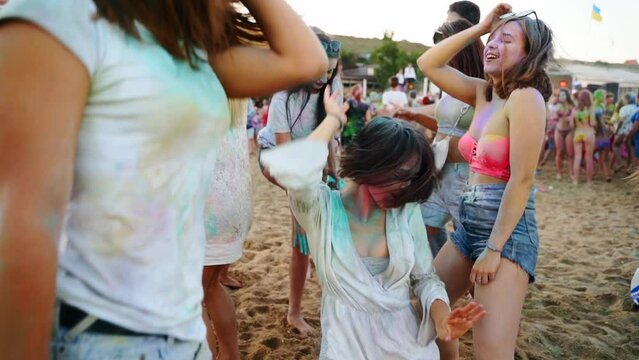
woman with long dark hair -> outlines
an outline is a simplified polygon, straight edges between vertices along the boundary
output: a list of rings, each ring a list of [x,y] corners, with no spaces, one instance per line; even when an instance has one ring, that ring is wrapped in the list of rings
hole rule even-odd
[[[277,146],[287,143],[293,140],[305,138],[321,123],[326,115],[324,107],[324,93],[329,85],[334,88],[339,97],[339,102],[343,101],[343,91],[338,74],[338,62],[341,49],[340,41],[335,41],[319,29],[315,29],[316,34],[324,48],[329,60],[329,65],[325,73],[314,81],[274,94],[271,100],[268,115],[268,126],[261,131],[272,133]],[[301,302],[309,264],[309,250],[305,231],[292,214],[291,218],[292,226],[291,233],[292,253],[289,274],[289,307],[286,321],[302,336],[315,334],[315,329],[305,321],[301,313]],[[334,148],[333,144],[329,144],[328,174],[334,178],[338,178],[335,171]],[[265,173],[266,178],[277,185],[277,183]]]
[[[492,10],[482,22],[437,44],[418,59],[418,64],[427,77],[448,94],[475,107],[475,115],[468,131],[459,141],[459,149],[470,165],[470,174],[467,187],[460,203],[460,224],[435,259],[434,264],[436,271],[444,282],[452,305],[474,284],[474,299],[485,307],[488,314],[473,327],[474,356],[480,359],[513,359],[522,309],[529,283],[534,281],[539,242],[535,217],[533,180],[544,136],[546,113],[546,103],[552,93],[552,85],[544,68],[553,57],[552,30],[531,11],[510,14],[511,8],[508,4],[500,4]],[[490,32],[484,52],[484,65],[485,79],[470,78],[447,65],[452,58],[469,43]],[[458,357],[458,348],[454,345],[439,343],[445,359]]]
[[[435,257],[448,238],[445,227],[452,218],[455,228],[459,223],[459,202],[468,178],[469,170],[468,163],[461,154],[457,147],[459,139],[467,132],[474,114],[474,108],[467,104],[454,98],[448,94],[444,94],[437,104],[415,109],[405,108],[397,112],[395,116],[409,120],[415,121],[429,129],[437,132],[434,142],[448,142],[448,147],[444,156],[446,161],[441,169],[441,178],[439,184],[429,199],[421,205],[422,217],[427,230],[431,250]],[[483,45],[480,40],[476,40],[464,48],[451,59],[450,66],[468,76],[478,78],[484,78],[482,59]],[[433,39],[436,44],[445,38],[472,27],[471,23],[464,19],[442,24],[434,34]]]
[[[220,138],[228,131],[230,120],[227,97],[261,96],[315,78],[325,71],[327,58],[315,35],[283,0],[242,1],[252,16],[227,0],[159,1],[117,0],[33,0],[11,2],[0,12],[0,115],[0,214],[0,264],[0,353],[4,358],[23,359],[147,358],[192,359],[207,353],[201,307],[204,248],[204,201]],[[267,40],[269,47],[251,47],[246,44]]]
[[[557,117],[557,123],[555,127],[554,137],[556,149],[555,160],[557,174],[556,177],[560,181],[563,177],[563,166],[564,158],[568,158],[568,166],[569,172],[572,178],[573,170],[572,164],[574,157],[573,128],[574,106],[570,92],[567,88],[560,88],[558,95],[558,105],[556,113]]]

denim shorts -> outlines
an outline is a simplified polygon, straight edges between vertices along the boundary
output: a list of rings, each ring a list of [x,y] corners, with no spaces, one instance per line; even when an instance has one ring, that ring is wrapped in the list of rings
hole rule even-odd
[[[506,184],[487,184],[483,185],[467,185],[462,197],[459,210],[460,214],[460,225],[451,236],[451,240],[462,254],[474,262],[484,250],[495,223],[502,199]],[[535,282],[535,269],[538,255],[539,241],[535,212],[534,199],[536,190],[532,188],[524,212],[512,233],[503,248],[501,256],[518,265],[529,274],[529,283]]]
[[[185,360],[208,360],[212,358],[212,354],[206,342],[180,340],[169,336],[153,335],[115,335],[98,333],[82,330],[86,327],[79,323],[71,329],[58,326],[57,320],[54,325],[54,333],[50,345],[50,359],[55,360],[135,360],[139,359],[152,360],[174,359]]]
[[[446,163],[441,171],[441,177],[436,188],[427,201],[420,206],[424,223],[426,226],[442,228],[452,219],[456,227],[459,222],[459,207],[460,199],[468,179],[469,173],[469,167],[468,163],[459,162],[461,163]]]

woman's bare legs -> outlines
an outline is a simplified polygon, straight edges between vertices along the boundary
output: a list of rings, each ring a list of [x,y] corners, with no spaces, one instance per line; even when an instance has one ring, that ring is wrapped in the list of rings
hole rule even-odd
[[[573,184],[578,184],[582,159],[583,149],[584,145],[583,142],[579,141],[574,143],[575,154],[573,163],[573,167],[572,176]]]
[[[445,285],[446,290],[452,307],[456,301],[464,295],[471,285],[469,278],[473,263],[468,259],[457,249],[453,243],[449,240],[444,245],[434,260],[433,264],[436,272]],[[442,342],[436,341],[440,351],[440,358],[443,360],[455,360],[459,359],[459,344],[458,340],[447,342]]]
[[[233,301],[219,281],[221,273],[227,265],[204,266],[203,274],[204,306],[203,317],[207,326],[207,341],[212,352],[215,353],[215,343],[212,335],[211,321],[218,340],[219,347],[219,351],[216,359],[223,360],[239,360],[240,356],[238,342],[238,328]],[[210,322],[207,318],[211,318]]]
[[[209,283],[210,283],[213,276],[213,272],[205,266],[203,270],[202,280],[202,284],[205,296],[205,298],[202,303],[203,307],[202,312],[202,317],[207,330],[207,335],[206,337],[207,343],[212,354],[215,360],[215,352],[217,345],[216,343],[215,332],[212,327],[212,320],[208,312],[206,301],[206,290]]]
[[[225,286],[231,289],[238,289],[244,286],[243,285],[239,280],[238,280],[230,276],[228,273],[230,266],[230,264],[226,264],[228,265],[223,265],[223,268],[220,275],[220,283]]]
[[[631,174],[632,165],[634,161],[634,149],[632,144],[632,140],[633,140],[630,136],[626,136],[625,143],[626,148],[628,155],[626,159],[626,170],[627,174]],[[635,144],[635,146],[639,145],[639,144]]]
[[[609,166],[609,160],[610,150],[609,148],[606,148],[599,150],[599,166],[602,173],[602,174],[607,182],[611,182],[611,172]]]
[[[585,155],[586,171],[586,179],[587,183],[591,183],[593,178],[594,172],[594,157],[595,143],[595,139],[594,135],[584,140]]]
[[[565,136],[564,141],[568,163],[568,167],[570,176],[573,177],[574,175],[574,170],[572,166],[576,152],[574,140],[574,130],[569,133],[569,134]]]
[[[448,236],[447,232],[445,228],[440,228],[436,227],[426,226],[426,229],[428,237],[429,245],[433,256],[436,256],[437,254],[448,240]]]
[[[543,142],[542,145],[542,152],[540,152],[540,155],[538,161],[538,166],[543,166],[543,159],[545,156],[547,150],[548,142],[548,136],[544,136]]]
[[[303,336],[311,336],[316,334],[316,330],[305,321],[301,313],[301,305],[304,287],[307,275],[309,263],[309,255],[302,254],[298,246],[292,246],[292,255],[289,270],[289,305],[287,317],[288,324],[292,326]],[[292,226],[291,239],[292,244],[295,240],[295,226]],[[291,221],[296,222],[294,216]]]
[[[473,346],[476,360],[512,360],[515,356],[515,349],[521,316],[521,312],[528,287],[528,274],[518,265],[502,257],[495,279],[486,285],[475,285],[475,300],[486,308],[486,316],[473,327]]]
[[[566,153],[566,146],[564,138],[558,130],[556,130],[554,135],[555,139],[555,152],[556,150],[555,159],[555,163],[557,174],[557,179],[562,179],[563,158]]]
[[[552,154],[553,151],[556,151],[556,146],[554,143],[554,134],[553,134],[551,139],[550,135],[546,136],[544,142],[542,149],[546,149],[541,153],[540,158],[539,167],[540,165],[540,167],[545,165],[550,158]]]
[[[622,162],[621,149],[622,145],[625,141],[626,135],[616,135],[613,145],[613,151],[610,166],[611,172],[615,173],[621,169],[622,165],[617,166],[617,163],[621,164]]]
[[[555,132],[555,149],[556,153],[555,157],[556,161],[557,179],[560,180],[563,175],[563,161],[565,157],[567,160],[569,173],[572,178],[573,176],[573,169],[572,165],[575,151],[574,150],[574,145],[572,139],[572,132],[571,132],[564,136],[557,129]]]

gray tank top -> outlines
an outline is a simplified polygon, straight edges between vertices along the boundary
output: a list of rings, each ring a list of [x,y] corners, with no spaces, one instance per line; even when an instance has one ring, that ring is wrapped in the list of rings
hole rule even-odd
[[[461,137],[466,133],[470,126],[474,113],[474,108],[470,107],[460,119],[456,127],[453,128],[463,108],[468,105],[458,100],[447,94],[444,94],[436,106],[435,112],[435,116],[438,123],[438,133],[460,137]]]
[[[376,275],[381,273],[387,269],[389,264],[389,257],[361,257],[361,259],[367,269],[372,276],[376,276]]]

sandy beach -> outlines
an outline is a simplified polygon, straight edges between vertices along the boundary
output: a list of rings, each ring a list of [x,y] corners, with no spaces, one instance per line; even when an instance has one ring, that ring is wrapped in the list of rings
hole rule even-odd
[[[629,298],[629,281],[639,263],[639,223],[636,219],[639,208],[639,192],[617,175],[612,183],[604,183],[598,175],[594,184],[575,187],[566,179],[560,181],[554,180],[554,170],[549,163],[537,178],[537,219],[539,224],[541,247],[537,271],[537,283],[531,286],[525,303],[515,359],[636,359],[639,353],[639,313]],[[236,304],[239,323],[240,350],[245,359],[317,359],[319,351],[319,336],[304,339],[289,331],[284,320],[287,309],[290,219],[286,198],[283,191],[269,184],[258,172],[256,158],[251,156],[254,183],[255,215],[243,258],[232,267],[232,273],[244,282],[245,288],[231,292]],[[303,311],[307,320],[319,329],[320,288],[313,271],[304,295]],[[471,335],[467,334],[462,340],[462,359],[472,359]]]

